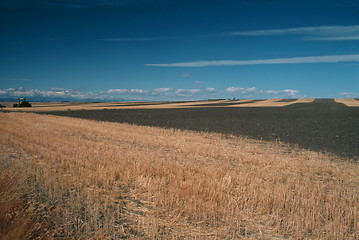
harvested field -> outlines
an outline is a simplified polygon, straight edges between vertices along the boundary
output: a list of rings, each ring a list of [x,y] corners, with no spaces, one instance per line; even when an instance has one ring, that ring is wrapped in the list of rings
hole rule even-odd
[[[230,135],[148,127],[28,113],[0,113],[0,172],[0,239],[7,239],[118,239],[122,238],[155,239],[359,239],[359,165],[334,156],[293,148],[273,142],[256,141]]]
[[[358,100],[351,98],[339,98],[335,99],[336,102],[345,104],[346,105],[350,107],[359,107],[359,100]]]
[[[262,101],[257,101],[252,103],[235,105],[229,106],[232,107],[282,107],[297,103],[309,103],[314,101],[314,99],[298,99],[294,101],[290,101],[286,100],[284,101],[281,99],[270,99]]]
[[[49,114],[82,118],[105,121],[129,123],[139,125],[153,126],[200,131],[221,133],[271,141],[279,141],[303,148],[323,152],[332,153],[355,160],[359,160],[359,108],[351,107],[336,102],[332,99],[317,99],[313,102],[309,99],[303,100],[299,99],[290,105],[282,107],[230,107],[234,105],[223,107],[188,108],[180,109],[136,109],[80,111],[72,111],[46,112]],[[288,102],[280,102],[280,104],[285,104]]]
[[[186,102],[102,102],[94,103],[82,102],[71,102],[61,103],[51,102],[47,103],[37,102],[32,103],[33,107],[29,108],[12,108],[12,103],[4,103],[7,108],[4,110],[13,111],[27,112],[46,111],[56,111],[79,110],[92,110],[115,109],[135,109],[139,108],[143,109],[170,108],[187,107],[192,105],[196,106],[200,106],[206,104],[216,103],[220,103],[223,101],[190,101]]]
[[[156,105],[166,104],[166,102],[100,102],[96,103],[82,102],[67,102],[63,103],[59,102],[50,102],[46,103],[40,102],[34,102],[31,108],[12,108],[12,103],[5,103],[7,108],[3,110],[12,111],[28,112],[45,111],[56,111],[79,110],[95,110],[110,109],[114,109],[143,106],[143,107],[147,107],[147,105],[153,105],[158,106]]]
[[[34,102],[32,108],[12,108],[12,103],[5,103],[6,109],[4,110],[13,111],[27,112],[48,111],[57,111],[80,110],[93,110],[116,109],[166,109],[189,108],[212,107],[280,107],[287,106],[291,104],[300,103],[308,103],[314,101],[314,99],[298,99],[294,101],[291,99],[270,99],[268,100],[230,100],[198,101],[176,102],[117,102],[81,103],[73,103],[75,102],[67,103],[40,103]]]

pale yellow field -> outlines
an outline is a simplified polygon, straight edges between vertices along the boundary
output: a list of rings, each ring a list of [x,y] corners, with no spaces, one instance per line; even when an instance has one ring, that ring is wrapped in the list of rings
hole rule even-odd
[[[0,113],[0,227],[0,239],[46,238],[85,239],[117,239],[121,238],[152,239],[345,239],[359,239],[359,164],[345,161],[334,155],[326,155],[298,149],[292,149],[279,143],[257,141],[226,135],[185,131],[102,122],[26,113]]]
[[[297,103],[309,103],[314,101],[313,97],[312,99],[299,99],[295,101],[291,102],[277,102],[282,99],[272,99],[251,103],[249,102],[252,100],[235,100],[237,101],[229,100],[207,101],[174,102],[173,103],[153,102],[111,102],[89,103],[84,102],[82,103],[70,102],[72,103],[51,102],[47,103],[39,102],[41,103],[34,102],[31,108],[13,108],[11,103],[1,103],[7,107],[3,109],[7,111],[24,112],[36,112],[40,111],[44,112],[49,111],[56,111],[79,110],[91,110],[114,109],[161,109],[184,108],[214,107],[212,106],[205,106],[208,104],[218,104],[229,103],[232,105],[220,105],[216,107],[281,107],[286,106]],[[238,105],[233,105],[233,103],[238,103]]]
[[[169,104],[158,102],[111,102],[89,103],[78,103],[74,102],[70,103],[51,103],[53,102],[45,103],[39,103],[33,102],[31,108],[12,108],[10,104],[2,104],[8,107],[3,110],[16,111],[55,111],[78,110],[91,110],[114,109],[144,109],[167,108],[187,108],[194,107],[194,105],[201,107],[201,105],[215,103],[219,103],[223,101],[197,101],[195,102],[167,103]]]
[[[295,101],[291,102],[278,102],[282,99],[270,99],[262,101],[251,103],[235,105],[227,106],[230,107],[281,107],[286,106],[297,103],[309,103],[314,101],[316,99],[312,98],[310,99],[299,99]]]
[[[342,103],[350,107],[359,107],[359,101],[352,98],[337,98],[336,97],[335,102]]]
[[[112,108],[114,109],[123,107],[123,105],[126,105],[130,103],[122,102],[102,102],[98,103],[80,102],[68,102],[64,103],[56,102],[31,102],[32,106],[31,108],[14,108],[13,109],[12,104],[8,103],[2,104],[8,106],[3,110],[14,111],[21,111],[19,112],[28,111],[32,112],[39,111],[56,111],[77,110],[98,110]],[[144,103],[142,102],[137,102],[140,103]],[[133,101],[132,104],[134,104]]]

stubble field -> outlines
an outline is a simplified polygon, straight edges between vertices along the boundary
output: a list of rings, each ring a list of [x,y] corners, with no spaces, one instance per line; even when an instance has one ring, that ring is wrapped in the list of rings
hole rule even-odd
[[[204,107],[207,111],[180,109],[179,114],[167,108],[165,113],[153,110],[107,110],[88,112],[62,111],[77,117],[93,118],[101,121],[28,113],[0,112],[0,159],[1,163],[0,194],[0,238],[5,239],[41,238],[46,239],[181,239],[185,238],[196,239],[357,239],[359,235],[359,166],[355,159],[356,153],[351,149],[337,155],[333,150],[326,153],[308,150],[281,141],[251,140],[249,135],[221,133],[207,128],[220,124],[219,119],[236,119],[240,116],[252,116],[252,122],[255,116],[263,117],[259,123],[263,125],[265,119],[282,124],[280,117],[291,120],[282,109],[270,119],[272,108],[257,108],[258,116],[252,108],[232,109],[240,112],[230,118],[231,112],[218,112],[220,108]],[[358,147],[357,134],[355,127],[357,108],[347,108],[324,99],[309,105],[290,105],[284,108],[296,107],[291,113],[298,113],[297,125],[304,119],[309,107],[316,109],[320,105],[327,117],[321,119],[323,124],[333,109],[339,114],[328,127],[318,130],[323,131],[331,127],[333,132],[341,130],[345,140],[352,139],[352,149]],[[125,115],[130,123],[156,125],[167,128],[134,125],[123,122]],[[180,123],[195,128],[189,131],[173,125]],[[203,123],[195,125],[189,116],[199,118]],[[311,123],[319,114],[314,112],[306,123]],[[352,129],[343,132],[342,125]],[[107,112],[115,111],[110,119]],[[338,126],[343,119],[351,119]],[[261,126],[255,121],[252,126]],[[222,117],[214,118],[215,113]]]

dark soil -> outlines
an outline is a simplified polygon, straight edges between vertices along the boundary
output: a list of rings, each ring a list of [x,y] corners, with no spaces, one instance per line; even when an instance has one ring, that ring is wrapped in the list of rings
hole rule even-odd
[[[299,99],[282,99],[277,102],[293,102]]]
[[[253,101],[243,102],[222,102],[216,103],[202,104],[198,105],[200,104],[187,105],[189,106],[193,106],[198,107],[198,106],[207,107],[216,107],[225,106],[236,105],[252,103],[260,101],[264,101],[262,100],[251,100]]]
[[[334,99],[317,99],[312,103],[299,103],[290,105],[285,107],[223,108],[210,107],[200,108],[172,109],[134,109],[112,110],[85,110],[77,111],[47,112],[47,114],[92,119],[101,121],[124,122],[138,125],[157,126],[161,127],[193,130],[198,131],[215,132],[240,136],[245,136],[256,139],[270,140],[271,141],[276,140],[303,148],[323,152],[330,152],[359,161],[359,107],[348,107],[343,104],[334,102]]]

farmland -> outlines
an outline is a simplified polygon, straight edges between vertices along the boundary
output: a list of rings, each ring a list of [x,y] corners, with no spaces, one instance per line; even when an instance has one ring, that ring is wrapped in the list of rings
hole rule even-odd
[[[214,102],[208,103],[204,102],[198,107],[193,103],[183,108],[139,108],[141,105],[136,108],[93,110],[61,111],[50,111],[45,113],[62,116],[66,116],[104,121],[119,122],[141,125],[152,126],[229,134],[261,140],[274,141],[279,141],[307,149],[337,154],[344,157],[358,160],[359,152],[359,107],[348,107],[331,99],[317,99],[310,102],[292,104],[282,107],[268,107],[268,102],[258,101],[254,103],[242,102]],[[273,106],[273,102],[269,102],[269,106]],[[294,103],[282,101],[281,103]]]
[[[5,111],[0,112],[0,172],[0,239],[44,238],[81,239],[185,239],[357,239],[359,235],[359,166],[357,162],[358,140],[358,108],[346,106],[333,100],[318,99],[313,101],[291,104],[295,101],[240,101],[236,102],[220,101],[193,103],[178,103],[180,107],[172,109],[161,103],[157,109],[137,103],[121,104],[112,103],[115,107],[127,105],[125,109],[83,110],[65,110],[79,105],[55,104],[63,111],[45,111],[41,114]],[[256,104],[249,107],[233,107],[233,105]],[[103,103],[95,103],[96,107],[103,108]],[[47,105],[31,109],[37,111]],[[285,105],[281,108],[272,105]]]

